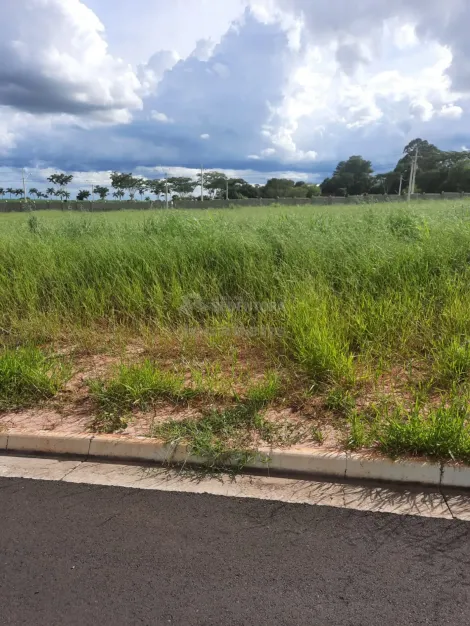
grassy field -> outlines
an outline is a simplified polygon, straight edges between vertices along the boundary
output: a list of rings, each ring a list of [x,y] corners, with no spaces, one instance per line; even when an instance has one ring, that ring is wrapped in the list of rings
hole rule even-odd
[[[432,202],[406,206],[258,207],[220,211],[133,211],[80,215],[51,212],[0,215],[0,327],[3,355],[0,359],[0,407],[19,408],[31,403],[31,380],[39,376],[37,402],[57,393],[66,370],[70,377],[86,356],[108,355],[110,366],[94,373],[83,383],[95,416],[91,426],[94,430],[117,431],[137,415],[166,405],[193,407],[197,415],[152,425],[153,436],[190,441],[199,452],[212,452],[216,461],[234,451],[242,460],[249,451],[248,440],[282,444],[299,440],[330,441],[353,448],[374,447],[392,454],[407,453],[470,461],[470,439],[468,407],[470,363],[470,202]],[[44,367],[49,362],[49,385],[44,382]]]

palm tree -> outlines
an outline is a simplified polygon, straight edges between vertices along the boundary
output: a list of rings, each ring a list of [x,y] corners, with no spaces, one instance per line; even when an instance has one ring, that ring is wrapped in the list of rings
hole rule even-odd
[[[40,193],[37,188],[30,188],[29,193],[31,195],[33,195],[37,197],[38,198],[40,197]]]
[[[0,187],[0,197],[2,200],[5,193],[5,189]]]
[[[48,188],[47,187],[46,192],[47,196],[51,197],[55,196],[55,189],[52,187]]]
[[[79,190],[76,197],[78,201],[84,201],[88,200],[91,194],[90,191],[86,190]]]
[[[22,196],[24,193],[23,189],[19,189],[19,188],[13,191],[14,195],[18,196]]]
[[[118,189],[117,191],[113,193],[113,197],[117,198],[118,199],[122,199],[125,194],[125,193],[122,189]]]
[[[7,192],[10,196],[10,199],[12,199],[12,196],[15,192],[16,191],[12,188],[7,188],[6,190],[6,194]]]
[[[146,181],[142,180],[143,181],[138,182],[136,186],[138,192],[141,198],[141,202],[143,199],[143,197],[147,189],[147,185]]]
[[[96,186],[95,189],[95,191],[99,196],[102,201],[104,201],[109,193],[109,189],[108,187],[100,186]]]

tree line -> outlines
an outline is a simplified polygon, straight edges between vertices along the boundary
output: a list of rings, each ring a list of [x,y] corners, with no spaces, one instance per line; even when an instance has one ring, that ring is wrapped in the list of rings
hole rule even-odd
[[[194,177],[173,177],[154,179],[134,176],[130,173],[113,172],[110,176],[110,187],[99,185],[93,186],[93,195],[103,201],[110,199],[121,200],[126,197],[132,201],[137,199],[151,201],[152,197],[157,200],[163,200],[167,197],[171,200],[183,199],[197,201],[202,197],[194,192],[201,186],[201,175]],[[230,178],[221,172],[207,171],[202,176],[204,200],[227,199],[231,200],[244,199],[289,197],[294,198],[310,198],[320,194],[320,186],[304,182],[281,178],[271,178],[265,185],[251,184],[241,178]],[[47,180],[54,186],[42,191],[35,187],[29,189],[29,197],[40,199],[49,199],[58,198],[64,201],[70,200],[71,194],[67,187],[73,182],[73,175],[53,174]],[[86,201],[91,199],[92,193],[91,189],[80,189],[76,194],[77,201]],[[24,193],[22,189],[0,188],[0,198],[6,194],[23,197]]]
[[[415,139],[406,146],[402,155],[393,171],[374,174],[371,161],[366,160],[360,156],[351,156],[348,160],[339,162],[332,176],[325,179],[320,185],[322,194],[338,196],[370,194],[394,194],[407,193],[413,159],[417,156],[418,168],[416,178],[415,193],[470,192],[470,151],[444,151],[425,140]]]
[[[444,151],[425,140],[415,139],[406,146],[402,155],[393,171],[374,174],[372,163],[361,156],[356,155],[339,162],[334,172],[319,185],[283,178],[272,178],[265,184],[251,184],[242,178],[231,178],[219,171],[208,171],[202,174],[204,200],[226,199],[230,200],[266,198],[311,198],[318,195],[337,196],[372,194],[395,194],[407,192],[412,163],[417,153],[418,168],[415,191],[424,193],[457,192],[470,192],[470,151]],[[195,177],[174,177],[151,179],[135,176],[130,173],[111,172],[110,187],[99,185],[93,186],[93,198],[121,200],[126,197],[130,200],[175,200],[182,199],[198,202],[202,197],[194,192],[201,186],[201,174]],[[56,173],[46,179],[52,186],[43,191],[33,187],[29,189],[29,196],[38,199],[59,198],[65,202],[72,196],[68,188],[73,181],[73,175]],[[11,197],[23,197],[24,189],[0,188],[0,199],[7,193]],[[78,201],[90,200],[92,196],[90,189],[80,189],[75,196]]]

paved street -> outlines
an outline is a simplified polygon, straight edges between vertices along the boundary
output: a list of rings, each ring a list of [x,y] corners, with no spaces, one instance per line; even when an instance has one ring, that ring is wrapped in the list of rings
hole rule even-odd
[[[168,624],[209,626],[314,625],[370,625],[467,624],[470,607],[470,524],[462,521],[365,512],[326,507],[184,493],[174,493],[4,477],[0,481],[0,624],[47,626],[89,625],[112,626],[133,624],[158,625]]]

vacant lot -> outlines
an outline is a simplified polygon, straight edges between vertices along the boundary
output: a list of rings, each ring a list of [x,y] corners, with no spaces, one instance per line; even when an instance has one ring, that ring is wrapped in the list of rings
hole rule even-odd
[[[219,211],[117,212],[104,215],[71,215],[58,212],[0,215],[0,411],[0,421],[7,425],[20,415],[23,423],[41,413],[52,429],[72,418],[92,429],[104,431],[141,432],[169,440],[183,439],[216,461],[233,450],[243,462],[255,442],[285,444],[301,440],[354,448],[375,447],[392,454],[411,453],[470,461],[468,410],[470,351],[470,202],[423,202],[409,206],[260,208]],[[37,412],[27,408],[41,403]]]

